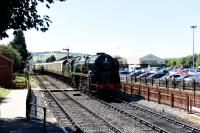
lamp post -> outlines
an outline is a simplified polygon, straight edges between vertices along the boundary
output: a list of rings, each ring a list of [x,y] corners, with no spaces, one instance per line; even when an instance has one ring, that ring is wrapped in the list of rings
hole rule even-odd
[[[193,30],[193,70],[194,68],[194,29],[198,26],[190,26]]]
[[[66,50],[67,52],[67,62],[69,58],[69,48],[65,48],[62,50]]]

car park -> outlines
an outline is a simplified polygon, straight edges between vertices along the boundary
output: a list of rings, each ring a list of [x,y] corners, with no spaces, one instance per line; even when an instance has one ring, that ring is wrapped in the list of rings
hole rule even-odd
[[[137,76],[137,78],[140,78],[147,77],[152,74],[154,73],[148,72],[144,72],[146,73],[142,73],[142,74]]]
[[[139,76],[140,75],[144,73],[145,72],[139,71],[131,73],[127,76],[134,77]]]
[[[155,79],[163,77],[163,76],[167,74],[163,73],[155,73],[150,75],[149,74],[148,78],[152,78]]]

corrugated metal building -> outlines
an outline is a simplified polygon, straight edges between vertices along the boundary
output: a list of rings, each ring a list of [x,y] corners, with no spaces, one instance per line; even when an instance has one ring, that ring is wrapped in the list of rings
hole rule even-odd
[[[12,79],[13,69],[13,60],[10,59],[1,54],[0,55],[0,85],[6,85],[10,83]]]
[[[158,57],[152,54],[148,54],[150,55],[147,55],[143,57],[140,58],[140,64],[156,65],[161,65],[165,64],[165,60]]]

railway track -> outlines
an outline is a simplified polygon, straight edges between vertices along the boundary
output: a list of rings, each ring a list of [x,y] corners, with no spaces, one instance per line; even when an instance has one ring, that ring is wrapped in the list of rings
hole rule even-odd
[[[56,103],[62,111],[66,116],[65,118],[68,118],[78,131],[85,132],[103,132],[107,133],[109,132],[122,133],[122,131],[107,121],[103,119],[97,114],[78,102],[67,94],[65,91],[61,90],[61,92],[51,92],[51,90],[48,90],[48,93],[51,97]],[[50,82],[49,83],[55,88],[59,89],[60,88]],[[47,90],[48,88],[44,85],[47,83],[43,84],[41,80],[41,85]],[[48,85],[47,86],[51,88],[48,83]],[[79,95],[78,92],[77,95]],[[45,83],[47,80],[46,78],[46,80]]]
[[[149,110],[129,103],[121,100],[119,99],[116,100],[119,102],[116,102],[108,103],[102,100],[96,99],[100,102],[109,108],[111,108],[116,111],[126,115],[148,126],[158,131],[158,132],[162,132],[177,133],[177,132],[184,133],[200,133],[200,129],[198,129],[194,127],[179,121],[175,119],[169,117]]]
[[[118,124],[119,127],[120,128],[128,128],[126,124],[125,126],[125,123],[128,123],[129,126],[135,126],[139,128],[140,128],[140,132],[159,132],[163,131],[161,132],[166,132],[165,130],[161,129],[158,127],[153,125],[153,129],[151,126],[147,126],[145,122],[144,124],[144,121],[139,121],[141,122],[136,121],[132,121],[132,118],[125,116],[125,118],[117,118],[121,120],[117,120],[119,121],[116,120],[112,123],[118,123]],[[82,98],[78,97],[75,97],[76,101],[82,104],[86,104],[84,105],[86,106],[92,103],[93,103],[92,107],[93,106],[92,110],[95,110],[95,113],[96,111],[97,113],[100,108],[104,111],[104,110],[106,110],[105,106],[106,105],[101,103],[101,105],[95,102],[98,100],[93,98],[86,96]],[[72,98],[75,93],[71,92],[70,92],[69,93],[69,94]],[[129,131],[125,130],[123,130],[123,132],[134,132],[134,130],[132,131],[131,130],[130,128]],[[111,114],[112,114],[116,115],[116,113],[117,112],[113,111],[111,112],[110,113]],[[86,101],[82,102],[83,100],[84,99],[88,99],[86,103]],[[59,83],[55,86],[60,86],[60,83]],[[121,115],[121,111],[118,115],[122,116]],[[106,118],[104,115],[104,119],[106,119],[107,115]],[[56,85],[55,79],[54,81],[51,82],[55,82]],[[99,113],[97,114],[101,114],[103,113]],[[112,120],[110,119],[110,121],[114,121]],[[108,112],[108,115],[110,114]],[[119,124],[119,123],[121,123],[123,124]],[[95,106],[98,105],[97,107]],[[105,111],[106,112],[107,112],[109,111]],[[96,110],[94,109],[98,109]]]
[[[131,126],[135,126],[141,128],[142,133],[143,132],[168,132],[173,133],[180,132],[182,133],[187,132],[194,132],[192,133],[200,132],[200,130],[196,128],[166,116],[157,113],[138,106],[136,105],[131,104],[121,100],[117,99],[118,102],[113,102],[109,103],[102,100],[89,97],[85,96],[82,95],[84,94],[79,93],[82,97],[82,99],[79,95],[78,97],[73,96],[77,94],[77,92],[72,91],[67,94],[67,95],[74,98],[76,104],[80,104],[85,107],[90,110],[92,110],[98,115],[99,113],[99,117],[101,117],[98,108],[102,108],[102,110],[112,110],[116,113],[117,112],[121,114],[123,118],[122,117],[121,123],[126,123],[123,125],[123,124],[115,126],[113,127],[119,127],[116,129],[120,129],[120,132],[132,132],[131,130],[123,129],[123,127],[127,129],[127,125],[125,125],[129,120],[129,124],[134,123],[135,124]],[[59,86],[56,88],[60,88],[64,87],[61,84],[54,80],[54,86]],[[86,106],[90,104],[91,104],[91,100],[93,102],[92,104],[93,108],[89,107],[87,108]],[[91,99],[86,102],[87,103],[81,103],[85,100],[83,99]],[[69,100],[65,98],[64,100],[61,97],[60,101],[62,100],[66,101]],[[107,116],[101,119],[106,119],[106,117],[110,114],[107,114]],[[109,124],[113,123],[111,119]],[[71,108],[69,109],[74,110],[72,106]],[[60,95],[58,95],[58,100],[60,97]],[[135,121],[130,121],[130,119],[134,120]],[[63,105],[65,104],[64,102]],[[116,123],[118,122],[113,122]],[[65,96],[66,97],[66,93]]]

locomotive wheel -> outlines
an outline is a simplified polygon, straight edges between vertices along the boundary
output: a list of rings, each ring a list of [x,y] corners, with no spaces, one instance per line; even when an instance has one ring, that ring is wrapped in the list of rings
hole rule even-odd
[[[76,86],[75,77],[73,75],[71,82],[71,87],[76,88]]]
[[[81,78],[78,84],[78,89],[81,91],[83,91],[83,86]]]
[[[86,80],[82,80],[82,89],[83,89],[85,93],[89,93],[89,88],[87,86],[87,81]]]

